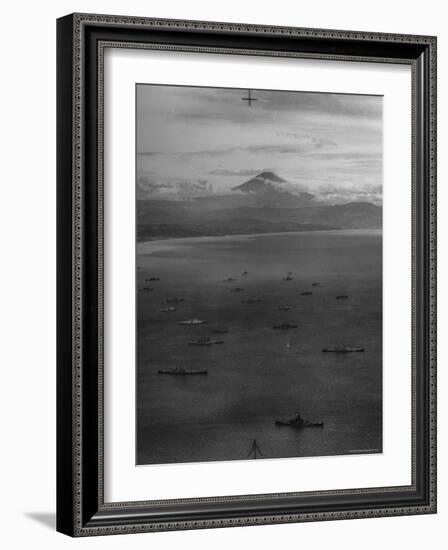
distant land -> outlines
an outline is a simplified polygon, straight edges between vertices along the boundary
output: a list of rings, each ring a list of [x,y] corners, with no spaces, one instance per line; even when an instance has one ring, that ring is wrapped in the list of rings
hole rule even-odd
[[[350,202],[343,204],[324,204],[317,201],[311,193],[301,189],[292,192],[287,182],[272,172],[263,172],[231,190],[231,194],[195,197],[188,200],[156,199],[146,198],[137,200],[137,240],[141,241],[172,238],[290,232],[347,229],[379,229],[382,225],[382,208],[370,202]]]

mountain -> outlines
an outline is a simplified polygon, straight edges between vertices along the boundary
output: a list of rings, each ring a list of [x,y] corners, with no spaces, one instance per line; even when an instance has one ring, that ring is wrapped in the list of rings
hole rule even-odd
[[[295,211],[288,220],[304,223],[326,223],[329,225],[336,225],[345,229],[380,229],[382,226],[382,208],[372,203],[364,202],[350,202],[352,203],[322,206],[312,206]]]
[[[272,205],[279,207],[301,206],[313,200],[314,196],[303,189],[303,187],[291,183],[272,172],[266,171],[231,189],[238,192],[256,199],[258,206],[262,204],[267,206]]]
[[[304,224],[314,224],[325,225],[347,229],[362,229],[381,228],[382,222],[382,208],[372,203],[364,202],[352,202],[343,204],[331,205],[314,204],[306,207],[296,208],[281,208],[283,209],[269,207],[261,208],[241,207],[237,212],[221,211],[220,215],[230,217],[233,215],[250,219],[262,219],[272,222],[292,222]]]
[[[278,176],[272,172],[265,171],[252,178],[244,183],[232,188],[234,190],[245,192],[251,192],[264,193],[274,189],[278,189],[278,183],[286,183],[286,180]]]
[[[234,188],[235,193],[223,195],[203,196],[188,200],[137,199],[137,240],[145,240],[202,236],[213,236],[281,232],[347,229],[378,229],[382,227],[382,208],[374,204],[366,202],[354,202],[342,204],[330,205],[317,202],[311,194],[293,185],[294,193],[285,189],[290,184],[272,172],[262,172],[257,176]]]

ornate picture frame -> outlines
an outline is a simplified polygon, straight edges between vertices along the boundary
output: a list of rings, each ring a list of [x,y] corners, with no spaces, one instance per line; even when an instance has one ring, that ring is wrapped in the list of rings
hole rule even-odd
[[[327,520],[436,513],[436,37],[193,21],[169,20],[105,15],[73,14],[57,20],[57,221],[58,243],[57,457],[57,530],[71,536],[85,536]],[[302,59],[409,65],[412,73],[412,159],[412,236],[412,356],[409,360],[412,377],[412,468],[410,485],[319,490],[167,499],[154,499],[149,491],[145,500],[112,502],[105,501],[104,456],[104,317],[107,313],[104,290],[104,53],[107,47],[128,49],[195,52]]]

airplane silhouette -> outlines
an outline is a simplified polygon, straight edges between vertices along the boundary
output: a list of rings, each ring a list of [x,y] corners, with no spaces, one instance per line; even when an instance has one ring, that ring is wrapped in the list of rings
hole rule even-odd
[[[252,102],[258,100],[255,98],[251,97],[251,92],[249,88],[248,93],[248,97],[244,97],[240,99],[243,99],[241,100],[248,101],[248,106],[250,107]]]

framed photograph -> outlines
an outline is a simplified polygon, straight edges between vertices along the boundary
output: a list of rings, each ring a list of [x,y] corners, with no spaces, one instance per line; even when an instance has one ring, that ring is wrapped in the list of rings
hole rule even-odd
[[[436,512],[436,37],[83,14],[72,14],[57,20],[58,262],[58,450],[57,530],[72,536],[80,536],[432,513]]]

